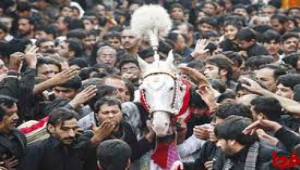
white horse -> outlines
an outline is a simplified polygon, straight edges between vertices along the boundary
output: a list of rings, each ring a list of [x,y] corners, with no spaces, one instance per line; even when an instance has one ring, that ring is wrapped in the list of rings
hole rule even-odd
[[[169,169],[174,161],[181,159],[180,156],[184,157],[189,156],[201,147],[203,141],[196,139],[193,135],[180,146],[176,146],[176,129],[175,124],[178,119],[182,119],[186,121],[190,118],[191,114],[189,107],[190,93],[191,83],[180,76],[178,69],[174,66],[173,61],[174,59],[172,51],[168,54],[168,58],[164,61],[155,60],[151,65],[139,58],[138,59],[142,72],[142,83],[139,88],[140,92],[140,102],[148,113],[152,123],[152,127],[155,132],[157,137],[161,139],[172,136],[174,137],[166,144],[157,141],[156,148],[153,152],[151,157],[151,161],[149,165],[149,170],[154,170]],[[133,104],[123,105],[124,110],[128,109],[127,115],[134,119],[127,120],[138,126],[138,118],[140,113],[132,110],[138,110],[125,108],[128,107]],[[160,156],[166,154],[166,157]],[[136,126],[135,129],[139,129]]]
[[[172,121],[173,121],[179,118],[187,120],[191,116],[188,107],[190,88],[191,84],[187,81],[185,81],[181,78],[177,69],[173,64],[174,57],[171,50],[166,61],[154,61],[154,63],[150,64],[147,63],[141,59],[138,59],[142,72],[142,83],[139,89],[140,89],[141,99],[140,97],[141,102],[149,113],[152,118],[153,129],[155,132],[157,137],[164,137],[173,133]]]

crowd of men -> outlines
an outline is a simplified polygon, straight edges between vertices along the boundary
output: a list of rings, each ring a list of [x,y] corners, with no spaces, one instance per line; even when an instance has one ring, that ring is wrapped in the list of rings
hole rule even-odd
[[[210,84],[204,88],[197,90],[198,82],[194,82],[189,105],[193,116],[186,122],[179,122],[177,145],[181,159],[173,163],[172,170],[213,170],[300,169],[300,163],[296,158],[300,153],[300,57],[300,6],[296,0],[292,7],[280,0],[210,0],[114,0],[0,0],[0,170],[126,170],[130,169],[139,170],[149,169],[151,156],[147,158],[156,146],[156,136],[152,129],[149,115],[140,103],[138,90],[141,83],[142,72],[136,57],[139,57],[151,64],[154,60],[154,52],[148,40],[143,39],[130,29],[130,18],[132,13],[142,5],[151,3],[163,6],[168,12],[172,21],[172,28],[169,35],[160,40],[158,50],[161,59],[166,59],[169,51],[173,50],[176,66],[192,68],[206,77]],[[31,138],[22,128],[31,127],[22,123],[30,121],[37,127],[41,121],[47,120],[45,133],[37,133]]]

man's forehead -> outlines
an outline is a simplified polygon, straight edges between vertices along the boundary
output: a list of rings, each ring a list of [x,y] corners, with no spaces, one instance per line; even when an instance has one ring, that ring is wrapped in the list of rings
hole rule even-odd
[[[72,90],[76,90],[72,88],[70,88],[59,86],[55,86],[54,89],[59,90],[65,90],[63,91]]]
[[[75,118],[72,119],[63,121],[60,123],[60,127],[75,128],[79,127],[78,122]]]
[[[131,30],[127,29],[122,31],[122,36],[132,36],[137,37],[137,34]]]

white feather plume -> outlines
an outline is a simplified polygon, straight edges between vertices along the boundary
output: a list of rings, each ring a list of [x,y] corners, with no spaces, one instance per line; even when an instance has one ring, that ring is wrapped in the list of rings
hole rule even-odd
[[[131,21],[131,26],[132,30],[138,34],[140,36],[148,39],[149,40],[151,45],[156,52],[158,45],[158,39],[163,37],[167,35],[171,29],[172,25],[172,22],[169,15],[166,10],[162,7],[158,5],[144,5],[135,11],[132,16]]]

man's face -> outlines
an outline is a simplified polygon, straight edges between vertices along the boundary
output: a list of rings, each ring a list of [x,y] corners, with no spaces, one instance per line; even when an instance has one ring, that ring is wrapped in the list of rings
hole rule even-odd
[[[101,106],[100,105],[99,111],[97,117],[98,115],[98,121],[101,123],[105,121],[107,121],[111,122],[115,124],[117,124],[121,121],[123,117],[122,116],[122,112],[118,105],[111,105],[105,104]]]
[[[294,93],[292,89],[289,87],[287,87],[281,84],[279,84],[278,83],[277,88],[276,94],[283,97],[287,98],[292,99]]]
[[[56,52],[55,50],[55,46],[54,42],[50,41],[46,41],[48,42],[44,42],[40,44],[39,48],[39,52],[43,53],[47,53],[52,54]]]
[[[3,119],[0,123],[0,127],[1,131],[8,132],[6,133],[10,132],[16,128],[18,119],[19,119],[17,112],[18,112],[18,109],[16,104],[12,104],[14,105],[10,108],[9,108],[5,106],[1,106],[5,111],[6,113],[4,117],[3,118]]]
[[[85,30],[91,30],[95,28],[95,25],[94,25],[92,20],[86,19],[84,20],[83,21]]]
[[[288,39],[283,42],[283,52],[284,50],[285,54],[288,54],[292,53],[297,52],[298,46],[299,41],[298,38],[294,37],[292,37]]]
[[[140,72],[141,72],[138,66],[134,63],[128,63],[124,64],[121,68],[121,75],[122,77],[127,79],[133,82],[137,81],[138,80],[140,76]]]
[[[42,64],[44,65],[39,65],[41,66],[37,67],[37,77],[41,78],[42,80],[46,80],[51,78],[55,75],[53,71],[51,69],[48,64]]]
[[[205,23],[200,24],[198,25],[198,29],[202,32],[210,31],[214,31],[215,29],[212,25]]]
[[[234,11],[234,13],[238,14],[246,18],[248,18],[249,17],[247,12],[245,8],[236,8]]]
[[[108,78],[107,78],[104,83],[106,85],[114,87],[118,89],[121,99],[122,103],[123,102],[129,101],[128,97],[129,93],[127,88],[124,82],[124,81],[118,79]]]
[[[33,27],[29,22],[27,19],[22,19],[24,18],[18,20],[18,31],[19,35],[25,36],[29,34],[30,34],[33,29]]]
[[[184,18],[184,11],[180,8],[174,7],[171,11],[171,13],[170,14],[173,19],[176,20],[182,21]]]
[[[68,24],[64,23],[64,17],[62,16],[63,17],[59,17],[57,20],[57,24],[56,22],[57,28],[59,31],[64,31],[68,29],[67,25]]]
[[[104,63],[110,66],[114,67],[114,64],[115,66],[117,60],[117,56],[116,56],[117,54],[115,50],[116,49],[110,48],[105,48],[105,50],[104,48],[96,59],[97,63]]]
[[[231,25],[226,25],[228,26],[225,26],[224,30],[224,34],[227,39],[230,40],[235,40],[239,30],[235,26]]]
[[[300,10],[298,9],[291,9],[288,14],[290,16],[288,17],[299,16],[300,14]]]
[[[239,40],[238,43],[239,47],[244,50],[248,50],[250,47],[254,45],[255,41],[256,40],[247,41],[243,40]]]
[[[211,15],[212,15],[216,14],[216,10],[215,6],[209,3],[206,3],[203,8],[203,11]]]
[[[108,40],[107,41],[110,46],[117,50],[118,49],[120,49],[121,45],[121,41],[117,38],[108,38]]]
[[[256,71],[255,74],[256,78],[265,86],[266,86],[267,89],[272,92],[275,92],[276,88],[276,80],[274,76],[274,70],[267,68],[263,68],[261,69]]]
[[[48,64],[48,65],[50,69],[53,73],[55,75],[59,73],[60,71],[58,66],[54,64]]]
[[[217,147],[221,148],[222,152],[226,155],[233,155],[234,153],[233,149],[232,148],[229,143],[231,142],[230,140],[220,139],[218,139],[217,144],[216,143]]]
[[[137,35],[132,31],[127,29],[128,30],[123,30],[122,33],[121,37],[121,41],[123,48],[127,50],[131,50],[139,46],[139,41],[140,41]]]
[[[58,47],[58,51],[59,55],[63,57],[68,59],[69,58],[70,58],[69,54],[70,50],[69,48],[69,44],[65,42],[62,42]]]
[[[52,135],[60,140],[63,144],[68,145],[72,144],[74,142],[76,134],[76,132],[79,128],[77,120],[73,118],[74,119],[67,120],[63,122],[60,123],[54,127],[54,133]]]
[[[55,86],[53,89],[55,97],[58,98],[63,98],[72,100],[76,95],[78,91],[75,89],[58,86]]]
[[[271,25],[278,33],[283,34],[285,30],[284,25],[279,22],[278,19],[271,19]]]
[[[204,73],[206,77],[210,79],[212,78],[216,79],[220,79],[221,78],[219,72],[219,68],[217,66],[210,64],[206,64],[205,67]]]
[[[270,55],[275,55],[277,54],[280,47],[280,46],[279,42],[274,41],[276,40],[272,40],[269,42],[264,42],[263,45],[267,51],[268,51]]]
[[[265,7],[267,8],[263,8],[262,11],[261,10],[263,16],[271,16],[275,14],[276,10],[276,8],[274,7]]]
[[[180,34],[179,34],[177,39],[175,43],[174,44],[174,50],[178,52],[182,52],[185,47],[186,47],[186,43],[184,37]]]
[[[85,49],[89,49],[92,50],[94,45],[96,42],[96,37],[93,35],[91,35],[83,39],[83,44]]]

